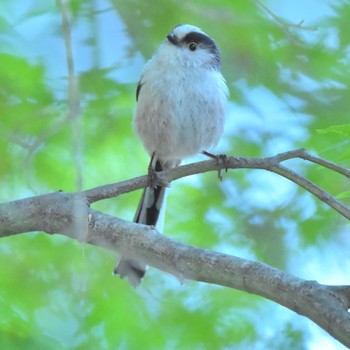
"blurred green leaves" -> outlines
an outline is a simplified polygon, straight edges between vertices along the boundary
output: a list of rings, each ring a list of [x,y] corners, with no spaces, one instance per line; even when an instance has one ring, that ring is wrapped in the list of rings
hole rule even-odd
[[[327,128],[323,129],[318,129],[317,132],[321,134],[325,134],[332,133],[338,134],[343,136],[348,137],[350,136],[350,124],[342,124],[338,125],[333,125]]]
[[[0,4],[0,83],[0,200],[5,201],[61,189],[67,191],[76,191],[77,168],[75,160],[80,158],[83,189],[128,179],[147,173],[148,156],[132,130],[132,118],[137,80],[144,63],[174,25],[187,22],[199,26],[215,39],[222,53],[223,71],[230,88],[231,102],[228,109],[226,131],[220,151],[233,155],[261,156],[270,155],[293,148],[303,147],[333,161],[350,166],[348,113],[350,106],[348,86],[349,68],[349,4],[343,1],[335,2],[326,12],[316,6],[318,21],[310,23],[305,3],[299,0],[297,13],[292,3],[264,2],[279,17],[285,8],[307,26],[316,25],[318,30],[310,31],[283,27],[251,1],[206,1],[186,3],[178,1],[69,1],[73,56],[79,88],[77,122],[73,122],[69,107],[68,76],[59,8],[42,0],[33,1],[29,9],[7,0]],[[176,279],[151,268],[140,290],[135,291],[124,281],[112,276],[116,254],[55,235],[31,233],[2,239],[0,245],[0,348],[5,349],[74,349],[241,349],[290,348],[307,349],[310,331],[300,318],[271,303],[245,293],[192,282],[181,285]],[[335,262],[344,249],[341,238],[347,228],[345,221],[309,194],[276,176],[258,171],[237,170],[226,174],[220,184],[215,173],[191,177],[171,185],[164,234],[187,243],[265,262],[298,275],[313,270],[308,279],[320,279],[324,283],[339,272],[334,270],[330,276],[324,274],[325,262],[319,241],[339,242],[339,251],[332,256]],[[295,161],[291,167],[349,204],[348,180],[319,167]],[[131,221],[141,193],[133,193],[96,204],[95,208]],[[311,268],[298,263],[305,253]],[[310,247],[315,247],[315,255],[310,257],[305,251]],[[46,32],[41,29],[44,23],[51,23]]]

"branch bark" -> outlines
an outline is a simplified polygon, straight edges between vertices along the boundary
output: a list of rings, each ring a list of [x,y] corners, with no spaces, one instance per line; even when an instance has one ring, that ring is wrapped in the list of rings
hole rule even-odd
[[[203,173],[215,170],[230,169],[258,169],[270,171],[288,179],[312,194],[346,218],[350,220],[350,208],[330,194],[309,180],[280,163],[285,161],[298,158],[306,160],[312,163],[318,164],[323,166],[346,177],[350,178],[350,171],[341,166],[310,154],[303,149],[299,149],[282,153],[275,156],[262,158],[252,157],[227,157],[226,161],[209,160],[185,165],[158,173],[161,179],[166,183],[191,175]],[[93,203],[97,201],[110,198],[142,188],[150,185],[148,176],[147,175],[115,184],[106,185],[91,189],[81,192],[82,195],[86,196],[88,203]]]
[[[91,209],[90,204],[99,200],[113,197],[148,185],[148,177],[144,176],[117,184],[107,185],[77,193],[56,192],[6,203],[0,204],[0,237],[31,231],[43,231],[49,234],[60,233],[81,241],[111,249],[142,261],[149,265],[172,274],[181,280],[190,279],[237,289],[265,297],[309,318],[345,345],[350,347],[350,286],[333,286],[321,285],[314,281],[306,281],[264,264],[208,250],[201,249],[173,241],[162,235],[152,227],[132,223]],[[289,179],[312,193],[346,217],[350,217],[350,209],[313,183],[279,163],[294,158],[301,158],[327,167],[349,177],[348,170],[309,154],[303,150],[296,150],[272,157],[262,158],[229,157],[227,167],[232,168],[252,168],[263,169],[274,172]],[[193,174],[223,168],[224,164],[210,160],[176,168],[159,174],[169,181]]]

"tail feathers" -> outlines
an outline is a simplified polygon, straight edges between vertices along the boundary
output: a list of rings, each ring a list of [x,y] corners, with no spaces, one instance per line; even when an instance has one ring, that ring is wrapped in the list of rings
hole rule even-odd
[[[137,211],[134,218],[134,222],[142,224],[156,226],[158,222],[160,212],[164,204],[165,194],[166,188],[161,187],[152,188],[148,187],[144,189]],[[127,256],[122,256],[116,268],[115,267],[114,273],[119,275],[122,278],[126,278],[135,288],[139,285],[144,275],[145,275],[146,267],[144,263],[132,259],[128,259]],[[181,162],[178,161],[167,162],[163,164],[156,158],[152,157],[150,166],[158,172],[164,169],[172,168]]]
[[[127,259],[122,257],[114,271],[114,274],[118,274],[121,278],[127,278],[129,282],[132,286],[136,288],[141,282],[142,279],[145,274],[146,270],[146,266],[143,264],[135,260]]]
[[[158,221],[159,215],[163,204],[164,198],[164,194],[166,189],[163,187],[157,187],[155,188],[146,188],[143,193],[140,203],[139,207],[135,215],[134,222],[143,224],[148,225],[156,226]]]

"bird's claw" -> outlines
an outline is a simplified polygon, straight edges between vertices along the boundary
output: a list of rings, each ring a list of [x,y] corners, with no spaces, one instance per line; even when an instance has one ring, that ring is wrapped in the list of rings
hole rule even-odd
[[[221,173],[223,168],[227,174],[229,164],[229,160],[226,154],[221,154],[217,155],[210,153],[206,151],[203,151],[202,153],[207,156],[215,160],[216,160],[217,165],[218,169],[218,177],[221,182],[223,177]]]
[[[164,177],[160,176],[158,172],[153,168],[151,164],[150,164],[148,168],[149,187],[154,189],[158,187],[168,187],[170,186],[170,182],[165,179]]]

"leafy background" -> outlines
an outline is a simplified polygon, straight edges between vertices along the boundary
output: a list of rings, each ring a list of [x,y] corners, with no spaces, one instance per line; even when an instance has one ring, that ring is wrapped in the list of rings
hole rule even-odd
[[[57,190],[75,191],[135,177],[146,173],[148,156],[132,131],[131,122],[135,101],[135,88],[144,63],[175,24],[190,23],[199,26],[215,39],[222,52],[223,72],[231,89],[225,134],[217,150],[231,155],[264,156],[301,147],[349,168],[349,119],[350,101],[348,87],[350,68],[350,4],[346,1],[264,1],[265,9],[254,1],[166,1],[72,0],[65,3],[37,0],[25,3],[3,0],[0,5],[0,200],[4,202]],[[116,254],[96,247],[88,246],[59,235],[48,236],[42,233],[29,233],[1,239],[0,246],[0,348],[5,349],[310,349],[341,349],[345,348],[311,322],[269,301],[241,292],[194,282],[179,283],[175,278],[150,268],[141,288],[134,290],[124,281],[111,275]],[[267,263],[303,278],[330,284],[349,284],[349,229],[346,220],[304,191],[278,176],[257,170],[236,170],[228,173],[220,184],[215,173],[196,176],[173,183],[167,206],[165,234],[176,240]],[[317,166],[291,160],[290,166],[349,204],[348,180]],[[131,221],[141,193],[132,193],[96,204],[95,208]],[[71,25],[72,57],[77,84],[68,73],[65,31],[62,25],[62,5],[68,12]],[[282,24],[273,14],[294,25]],[[79,100],[79,110],[73,103]],[[302,20],[304,29],[297,26]]]

